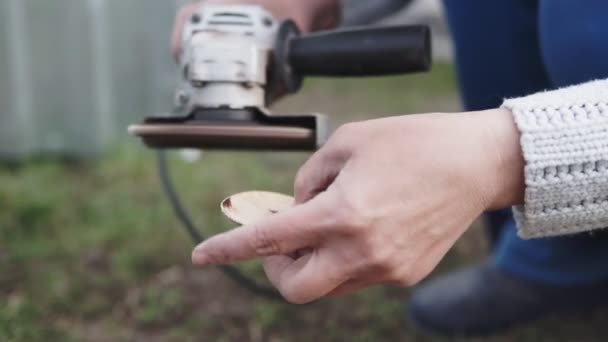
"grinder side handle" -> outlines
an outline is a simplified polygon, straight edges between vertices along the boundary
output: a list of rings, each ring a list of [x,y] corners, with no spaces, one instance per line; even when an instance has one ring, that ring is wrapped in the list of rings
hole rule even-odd
[[[323,32],[291,38],[289,42],[288,52],[288,61],[293,73],[302,77],[307,76],[335,76],[339,77],[358,76],[380,76],[429,71],[431,63],[431,36],[430,29],[425,25],[366,28],[360,28]]]

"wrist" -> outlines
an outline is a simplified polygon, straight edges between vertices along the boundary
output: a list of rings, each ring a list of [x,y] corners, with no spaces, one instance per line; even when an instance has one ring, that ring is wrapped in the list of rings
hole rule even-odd
[[[488,167],[485,171],[488,178],[488,183],[486,187],[487,195],[487,209],[491,210],[504,208],[524,203],[525,184],[524,171],[525,163],[520,142],[520,133],[514,121],[512,113],[508,109],[500,108],[476,113],[483,128],[481,129],[484,152],[488,157]]]

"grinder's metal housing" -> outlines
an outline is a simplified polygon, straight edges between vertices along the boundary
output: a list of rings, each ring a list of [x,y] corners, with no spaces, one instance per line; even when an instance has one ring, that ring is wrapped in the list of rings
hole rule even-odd
[[[185,26],[182,39],[183,51],[181,57],[182,84],[177,93],[177,103],[185,112],[191,112],[197,108],[227,108],[240,109],[249,107],[254,108],[265,108],[265,88],[267,84],[267,71],[279,24],[267,11],[257,6],[208,6],[191,18]]]

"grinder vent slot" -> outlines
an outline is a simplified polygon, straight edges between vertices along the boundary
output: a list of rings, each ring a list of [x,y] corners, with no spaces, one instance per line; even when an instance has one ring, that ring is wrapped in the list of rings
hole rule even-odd
[[[253,21],[249,15],[243,13],[227,12],[221,12],[219,13],[215,13],[209,21],[209,25],[222,25],[243,26],[253,26]]]

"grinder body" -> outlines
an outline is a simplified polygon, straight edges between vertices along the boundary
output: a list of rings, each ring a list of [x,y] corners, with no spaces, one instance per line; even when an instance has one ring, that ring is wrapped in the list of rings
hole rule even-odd
[[[274,115],[267,108],[268,104],[277,97],[299,91],[304,76],[322,76],[339,77],[393,75],[428,70],[430,66],[430,31],[424,26],[408,26],[381,28],[360,28],[323,32],[302,37],[297,27],[291,20],[280,22],[258,5],[233,5],[221,6],[205,5],[187,21],[182,38],[182,50],[179,66],[180,83],[176,92],[176,114],[150,117],[141,124],[129,127],[129,132],[142,138],[149,147],[162,149],[173,148],[302,150],[313,150],[321,146],[329,135],[328,118],[318,114],[290,115]]]

